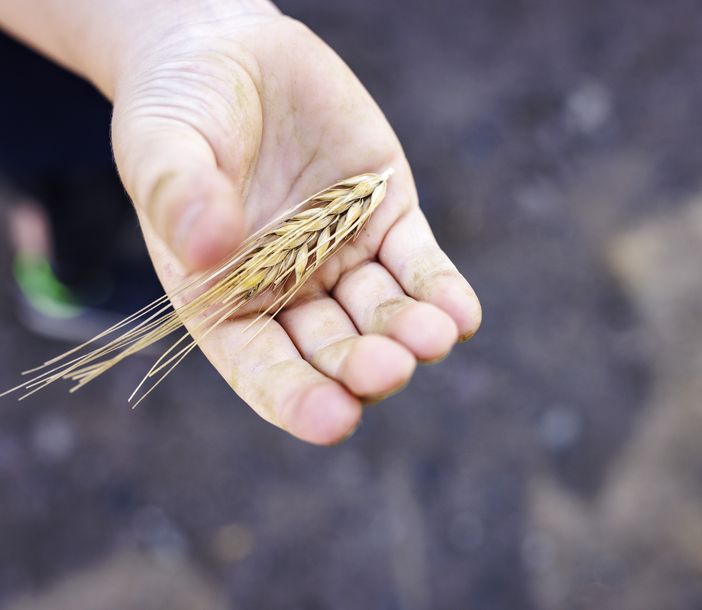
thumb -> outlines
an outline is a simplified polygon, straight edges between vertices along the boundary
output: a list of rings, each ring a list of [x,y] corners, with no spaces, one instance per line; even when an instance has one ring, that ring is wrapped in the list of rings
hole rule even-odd
[[[148,224],[162,239],[188,270],[201,270],[213,265],[232,252],[242,240],[244,232],[243,208],[240,189],[236,189],[232,181],[218,166],[216,157],[210,145],[199,131],[176,119],[146,117],[135,120],[121,117],[116,110],[113,120],[113,144],[117,166],[124,184],[136,207],[142,226]]]

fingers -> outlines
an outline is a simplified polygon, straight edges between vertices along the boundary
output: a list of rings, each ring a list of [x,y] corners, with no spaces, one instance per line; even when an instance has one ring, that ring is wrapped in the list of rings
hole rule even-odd
[[[210,360],[239,396],[245,401],[263,418],[303,440],[317,444],[332,444],[348,436],[359,425],[361,414],[360,402],[339,384],[324,375],[303,359],[285,331],[276,321],[271,321],[259,332],[265,320],[260,320],[250,326],[251,318],[227,322],[201,342],[201,347]]]
[[[199,347],[211,363],[239,396],[263,418],[302,440],[317,444],[332,444],[346,437],[358,426],[361,416],[361,403],[340,384],[326,376],[303,359],[288,335],[278,322],[261,320],[251,325],[251,317],[226,321],[204,337],[191,323],[186,325],[197,337]],[[154,235],[146,234],[146,241],[160,278],[167,291],[173,291],[183,282],[185,274],[178,262],[162,241],[154,239]]]
[[[461,340],[469,339],[480,326],[482,315],[480,304],[472,288],[458,271],[445,253],[440,249],[422,212],[417,208],[405,215],[394,225],[385,238],[379,254],[379,259],[400,284],[406,293],[419,300],[431,303],[451,316],[458,328]]]
[[[382,265],[372,262],[363,265],[345,274],[340,280],[334,290],[334,295],[362,333],[380,333],[388,336],[405,346],[420,360],[429,361],[437,359],[446,355],[457,339],[457,329],[452,319],[439,308],[428,303],[420,303],[407,296],[401,287]]]
[[[415,360],[411,353],[396,342],[385,337],[375,335],[359,336],[354,324],[339,304],[332,298],[326,296],[302,303],[281,313],[278,319],[305,359],[326,375],[341,382],[355,395],[368,399],[373,399],[393,393],[406,384],[415,369]]]
[[[218,168],[214,153],[205,139],[198,131],[174,119],[149,117],[136,119],[121,115],[116,111],[113,127],[113,137],[117,164],[124,183],[140,214],[142,220],[146,217],[153,228],[189,270],[203,269],[211,266],[233,251],[241,240],[244,232],[243,209],[239,194],[229,178]]]

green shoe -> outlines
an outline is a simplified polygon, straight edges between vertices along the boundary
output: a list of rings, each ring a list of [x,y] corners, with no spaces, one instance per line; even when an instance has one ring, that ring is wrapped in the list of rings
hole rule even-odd
[[[56,277],[49,262],[45,257],[37,255],[17,254],[13,262],[13,274],[21,295],[31,307],[42,314],[53,318],[64,319],[74,318],[80,315],[84,310],[71,290]]]

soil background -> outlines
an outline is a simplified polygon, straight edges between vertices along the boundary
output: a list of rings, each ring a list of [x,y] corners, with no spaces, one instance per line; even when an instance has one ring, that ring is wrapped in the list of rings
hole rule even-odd
[[[473,284],[484,306],[481,332],[438,365],[422,367],[404,392],[367,411],[363,425],[352,439],[330,450],[305,446],[261,421],[236,398],[200,356],[194,357],[136,412],[125,401],[147,361],[135,359],[74,396],[57,387],[21,405],[5,398],[0,405],[0,607],[12,609],[265,609],[308,610],[605,609],[702,608],[702,356],[702,196],[702,5],[695,0],[548,0],[340,1],[284,0],[279,6],[317,31],[354,69],[394,125],[415,171],[422,205],[441,242]],[[65,347],[30,335],[15,320],[7,270],[0,311],[0,387],[12,386],[18,373]]]

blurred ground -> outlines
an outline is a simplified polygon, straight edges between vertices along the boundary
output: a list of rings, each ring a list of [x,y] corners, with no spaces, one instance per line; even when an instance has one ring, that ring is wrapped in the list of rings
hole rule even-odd
[[[56,388],[31,402],[0,404],[0,607],[19,609],[181,608],[203,609],[405,610],[474,608],[505,609],[689,609],[702,607],[702,386],[702,195],[702,143],[699,110],[702,105],[702,8],[695,0],[487,0],[318,2],[286,0],[281,7],[317,30],[355,69],[395,125],[415,169],[423,205],[442,243],[473,282],[484,304],[485,322],[480,334],[439,365],[421,368],[408,390],[369,411],[356,437],[331,450],[304,446],[260,421],[241,404],[199,357],[187,363],[144,408],[131,412],[124,401],[146,361],[131,363],[75,396]],[[19,372],[63,347],[32,337],[15,325],[6,296],[0,302],[0,387],[11,385]]]

